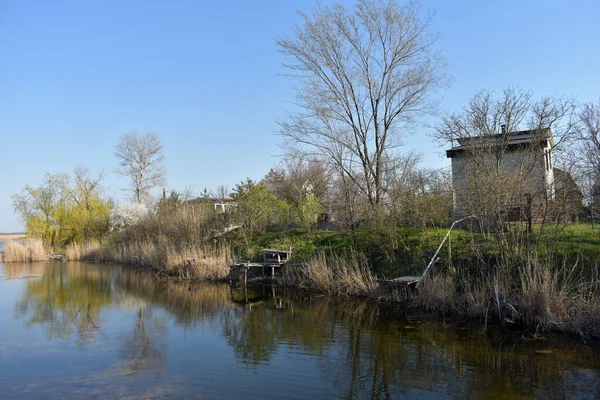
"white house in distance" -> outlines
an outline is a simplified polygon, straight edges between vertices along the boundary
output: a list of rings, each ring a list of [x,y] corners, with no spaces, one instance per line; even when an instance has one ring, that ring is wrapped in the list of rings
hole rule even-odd
[[[458,218],[473,212],[473,208],[488,207],[497,207],[502,204],[508,210],[529,207],[529,215],[531,219],[531,205],[538,200],[555,200],[555,182],[552,155],[554,145],[552,133],[549,128],[544,129],[506,132],[503,125],[501,134],[459,138],[458,145],[446,151],[447,157],[451,159],[454,206],[454,217]],[[519,184],[518,190],[511,192],[507,188],[497,186]],[[516,197],[508,198],[507,193],[518,193]],[[497,178],[501,175],[504,180]]]

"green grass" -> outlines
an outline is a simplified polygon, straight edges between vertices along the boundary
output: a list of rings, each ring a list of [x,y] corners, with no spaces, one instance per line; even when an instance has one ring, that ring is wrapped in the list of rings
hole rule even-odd
[[[307,231],[300,229],[296,229],[280,232],[267,232],[255,236],[249,253],[246,249],[240,249],[244,252],[252,254],[256,256],[262,254],[262,249],[266,248],[287,249],[291,247],[293,251],[293,257],[296,259],[307,257],[312,255],[318,250],[337,253],[350,247],[349,237],[343,232],[323,230]]]
[[[264,248],[276,248],[285,249],[292,247],[293,257],[297,259],[309,257],[319,250],[323,250],[327,253],[339,254],[355,244],[356,249],[367,256],[376,274],[387,277],[421,273],[431,258],[447,232],[447,228],[391,227],[358,228],[353,235],[350,231],[329,231],[325,230],[309,231],[298,229],[280,232],[266,232],[254,238],[250,253],[259,258]],[[572,259],[579,257],[586,263],[595,263],[600,261],[600,224],[577,223],[568,225],[557,231],[552,226],[546,226],[539,237],[539,247],[541,254],[551,253],[560,259]],[[464,229],[454,229],[450,236],[453,262],[474,263],[476,256],[473,249],[477,248],[481,256],[487,259],[494,259],[498,254],[498,247],[494,235],[486,235],[470,232]],[[439,253],[439,266],[448,263],[447,242]],[[539,232],[540,227],[535,227]]]
[[[600,225],[588,223],[575,223],[564,226],[557,230],[551,229],[547,229],[543,232],[540,240],[551,250],[554,250],[559,256],[568,258],[578,256],[588,263],[596,263],[600,261]]]

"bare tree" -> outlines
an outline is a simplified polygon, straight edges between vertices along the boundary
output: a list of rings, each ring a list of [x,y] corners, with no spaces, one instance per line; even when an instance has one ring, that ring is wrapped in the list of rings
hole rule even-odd
[[[329,171],[326,169],[326,165],[318,160],[309,160],[300,158],[286,157],[279,166],[270,170],[265,177],[264,181],[268,186],[270,191],[279,199],[285,200],[291,204],[296,205],[308,195],[314,195],[319,202],[326,203],[329,189],[330,181]]]
[[[97,176],[92,176],[89,168],[82,166],[78,166],[74,170],[76,189],[74,195],[74,199],[77,204],[82,205],[89,211],[90,205],[90,199],[94,196],[99,196],[101,190],[100,183],[106,175],[104,169],[99,172]]]
[[[215,197],[220,200],[223,201],[230,198],[229,195],[230,195],[230,191],[227,185],[222,185],[222,184],[217,186],[215,194]]]
[[[579,138],[581,142],[583,150],[583,155],[587,161],[588,171],[596,177],[600,176],[600,98],[597,104],[592,103],[592,102],[584,104],[579,114],[581,125],[579,131]]]
[[[147,195],[150,189],[166,184],[164,162],[164,157],[162,151],[163,147],[159,140],[158,135],[152,132],[142,135],[135,132],[131,132],[123,135],[115,150],[115,155],[119,163],[119,167],[115,169],[116,174],[130,178],[132,191],[138,203],[142,203],[142,198]]]
[[[300,153],[322,156],[329,162],[365,196],[371,206],[380,206],[385,195],[384,172],[386,161],[393,157],[401,142],[401,134],[414,120],[417,115],[431,110],[433,105],[428,96],[432,91],[446,84],[445,63],[432,48],[438,36],[427,33],[432,14],[422,20],[419,15],[419,7],[415,1],[400,7],[395,0],[359,0],[355,9],[351,11],[338,4],[324,8],[318,5],[312,15],[300,14],[304,23],[296,28],[294,36],[277,38],[276,42],[281,52],[292,61],[283,64],[302,82],[297,94],[299,112],[289,114],[285,122],[280,123],[281,133],[287,143]]]
[[[513,87],[505,89],[497,98],[491,90],[483,90],[475,94],[470,101],[461,111],[446,115],[436,130],[438,138],[453,145],[458,141],[458,145],[448,153],[453,159],[453,182],[459,214],[478,215],[480,224],[490,222],[503,229],[504,222],[520,219],[528,222],[530,232],[533,219],[544,220],[552,214],[555,221],[567,205],[566,201],[555,201],[556,185],[565,183],[554,177],[553,154],[566,148],[574,134],[576,105],[573,99],[552,96],[534,100],[532,93]]]
[[[597,103],[590,102],[583,105],[579,113],[579,118],[580,122],[578,132],[579,146],[577,150],[579,155],[577,169],[580,173],[582,186],[584,186],[592,222],[597,215],[600,201],[599,197],[600,189],[600,98]]]

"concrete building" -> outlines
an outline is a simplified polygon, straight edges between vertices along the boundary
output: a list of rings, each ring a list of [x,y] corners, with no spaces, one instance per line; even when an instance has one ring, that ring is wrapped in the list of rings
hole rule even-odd
[[[452,169],[453,199],[454,219],[467,215],[504,212],[526,214],[531,218],[532,208],[546,200],[554,200],[555,192],[555,182],[552,155],[554,145],[551,129],[506,132],[503,127],[503,132],[498,134],[458,139],[458,145],[446,151],[447,157],[451,159]]]

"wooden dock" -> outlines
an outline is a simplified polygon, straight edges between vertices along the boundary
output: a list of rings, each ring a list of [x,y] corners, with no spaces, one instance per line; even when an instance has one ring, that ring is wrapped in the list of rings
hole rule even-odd
[[[271,270],[271,279],[274,279],[275,275],[275,269],[283,267],[289,260],[292,254],[291,247],[289,250],[269,249],[263,249],[263,262],[254,262],[250,260],[236,260],[230,267],[230,269],[235,269],[244,268],[244,285],[247,285],[248,275],[248,270],[251,268],[262,268],[262,275],[265,276],[265,271]]]

